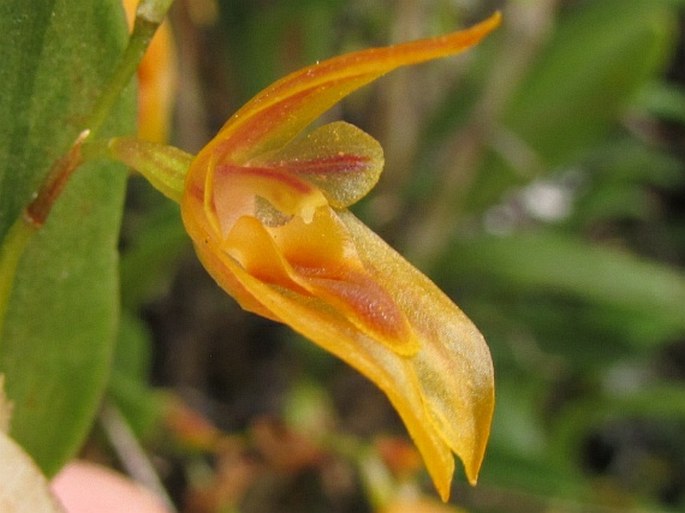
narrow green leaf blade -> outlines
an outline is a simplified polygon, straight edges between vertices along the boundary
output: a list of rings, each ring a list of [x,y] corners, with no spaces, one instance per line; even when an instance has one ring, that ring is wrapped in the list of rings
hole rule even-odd
[[[465,276],[488,277],[505,287],[518,287],[521,291],[532,290],[545,291],[583,299],[589,303],[619,309],[657,321],[662,327],[659,333],[674,335],[685,331],[685,317],[682,312],[685,301],[685,274],[666,265],[644,259],[618,249],[594,245],[572,236],[542,231],[538,233],[521,234],[511,237],[485,236],[454,246],[460,265],[451,267]]]
[[[594,144],[618,118],[637,92],[666,63],[675,28],[675,13],[667,7],[651,0],[606,0],[602,2],[587,2],[561,21],[550,42],[533,67],[512,103],[505,121],[506,126],[517,133],[549,164],[558,165],[577,155],[579,151]]]
[[[502,120],[498,140],[484,159],[469,201],[472,207],[482,207],[496,201],[506,189],[529,180],[539,174],[577,161],[598,146],[612,129],[616,129],[630,104],[636,99],[638,93],[664,66],[673,48],[676,18],[675,11],[662,3],[649,0],[605,0],[600,2],[584,1],[559,18],[558,24],[510,101]]]

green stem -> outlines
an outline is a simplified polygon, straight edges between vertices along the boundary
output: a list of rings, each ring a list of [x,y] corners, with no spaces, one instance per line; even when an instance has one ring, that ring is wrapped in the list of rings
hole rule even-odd
[[[142,0],[138,6],[134,28],[120,61],[85,124],[85,128],[65,155],[54,163],[34,198],[10,228],[0,247],[0,338],[3,332],[4,321],[17,268],[26,247],[31,238],[43,225],[71,175],[83,161],[81,149],[86,138],[94,138],[102,127],[125,87],[130,83],[154,33],[163,20],[173,0]]]
[[[86,126],[91,132],[91,137],[95,138],[124,89],[131,81],[144,54],[150,42],[171,4],[172,0],[142,0],[138,7],[133,30],[121,59],[101,97],[86,122]]]

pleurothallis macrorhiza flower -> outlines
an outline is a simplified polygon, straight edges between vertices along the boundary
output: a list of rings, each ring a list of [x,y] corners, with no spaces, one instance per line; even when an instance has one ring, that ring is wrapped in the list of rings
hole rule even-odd
[[[477,43],[501,22],[497,14],[466,30],[434,38],[346,54],[294,72],[263,90],[232,116],[190,164],[181,203],[183,221],[201,261],[216,282],[246,310],[287,325],[360,371],[385,393],[401,417],[420,452],[442,499],[448,499],[454,468],[454,453],[462,459],[468,481],[475,483],[485,451],[494,405],[494,383],[491,356],[482,335],[466,316],[447,296],[346,209],[375,186],[383,166],[383,150],[372,137],[345,122],[336,122],[302,133],[316,118],[351,92],[396,68],[458,53]]]

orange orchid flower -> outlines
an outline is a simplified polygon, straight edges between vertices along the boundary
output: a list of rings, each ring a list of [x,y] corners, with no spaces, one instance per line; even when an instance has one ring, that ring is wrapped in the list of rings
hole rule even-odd
[[[219,285],[245,309],[287,325],[357,369],[383,390],[405,423],[443,500],[448,500],[456,453],[463,462],[468,481],[475,484],[488,439],[494,404],[493,366],[487,345],[478,330],[455,304],[432,283],[347,210],[376,184],[383,166],[383,152],[377,140],[344,121],[327,124],[303,135],[303,130],[326,110],[357,89],[396,68],[459,53],[477,43],[501,23],[499,13],[468,29],[439,37],[347,54],[294,72],[263,90],[231,117],[215,137],[195,158],[166,150],[162,158],[147,146],[119,140],[110,144],[114,154],[137,169],[170,198],[180,201],[183,220],[200,260]],[[184,183],[158,172],[167,158],[170,168],[188,169]]]

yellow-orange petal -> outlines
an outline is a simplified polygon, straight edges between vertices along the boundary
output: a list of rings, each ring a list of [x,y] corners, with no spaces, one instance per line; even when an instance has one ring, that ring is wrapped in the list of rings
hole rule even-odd
[[[413,368],[422,387],[422,396],[434,427],[448,447],[462,459],[468,480],[475,485],[484,455],[494,408],[494,373],[489,350],[480,332],[459,308],[424,275],[412,266],[348,211],[339,214],[356,243],[358,254],[372,276],[388,290],[406,313],[411,324],[422,342],[422,349],[413,359]],[[431,473],[437,486],[439,471],[436,467]],[[429,472],[432,465],[427,461]]]
[[[411,355],[418,351],[419,344],[406,317],[392,296],[370,276],[356,254],[354,242],[350,240],[345,228],[331,209],[319,209],[310,224],[296,218],[282,226],[274,227],[264,227],[255,216],[242,216],[227,235],[221,247],[225,253],[234,259],[249,274],[260,281],[281,289],[289,289],[320,309],[334,310],[339,314],[340,320],[400,354]]]
[[[278,150],[294,137],[305,127],[336,103],[354,91],[396,68],[419,63],[459,53],[476,44],[499,25],[501,17],[498,12],[488,19],[467,29],[450,34],[387,47],[367,49],[332,58],[295,72],[279,80],[259,93],[230,118],[211,142],[204,148],[202,152],[218,151],[228,159],[240,163],[270,151]]]
[[[321,190],[331,206],[335,208],[345,208],[355,203],[367,194],[375,185],[380,177],[384,162],[382,146],[375,139],[358,128],[346,122],[338,121],[319,127],[304,137],[294,140],[278,151],[259,156],[248,165],[264,165],[283,170],[311,183]]]
[[[293,175],[276,168],[243,166],[228,164],[216,165],[213,171],[212,189],[208,211],[209,215],[216,217],[221,233],[228,233],[238,218],[244,215],[258,216],[260,208],[258,198],[265,200],[284,217],[296,215],[301,217],[307,222],[311,220],[316,209],[327,204],[326,199],[316,187]],[[266,209],[268,205],[262,204],[262,210]]]
[[[410,358],[400,354],[350,323],[342,313],[333,309],[320,299],[289,288],[267,283],[247,272],[238,261],[208,244],[196,243],[196,250],[214,278],[246,308],[258,312],[268,311],[267,317],[283,322],[357,369],[384,391],[400,415],[423,457],[429,472],[442,498],[448,499],[454,467],[453,452],[462,459],[469,482],[476,482],[489,433],[494,404],[493,369],[488,349],[481,335],[468,319],[437,287],[348,212],[338,213],[343,223],[349,228],[364,264],[370,266],[373,278],[391,294],[409,321],[418,339],[420,350]]]

